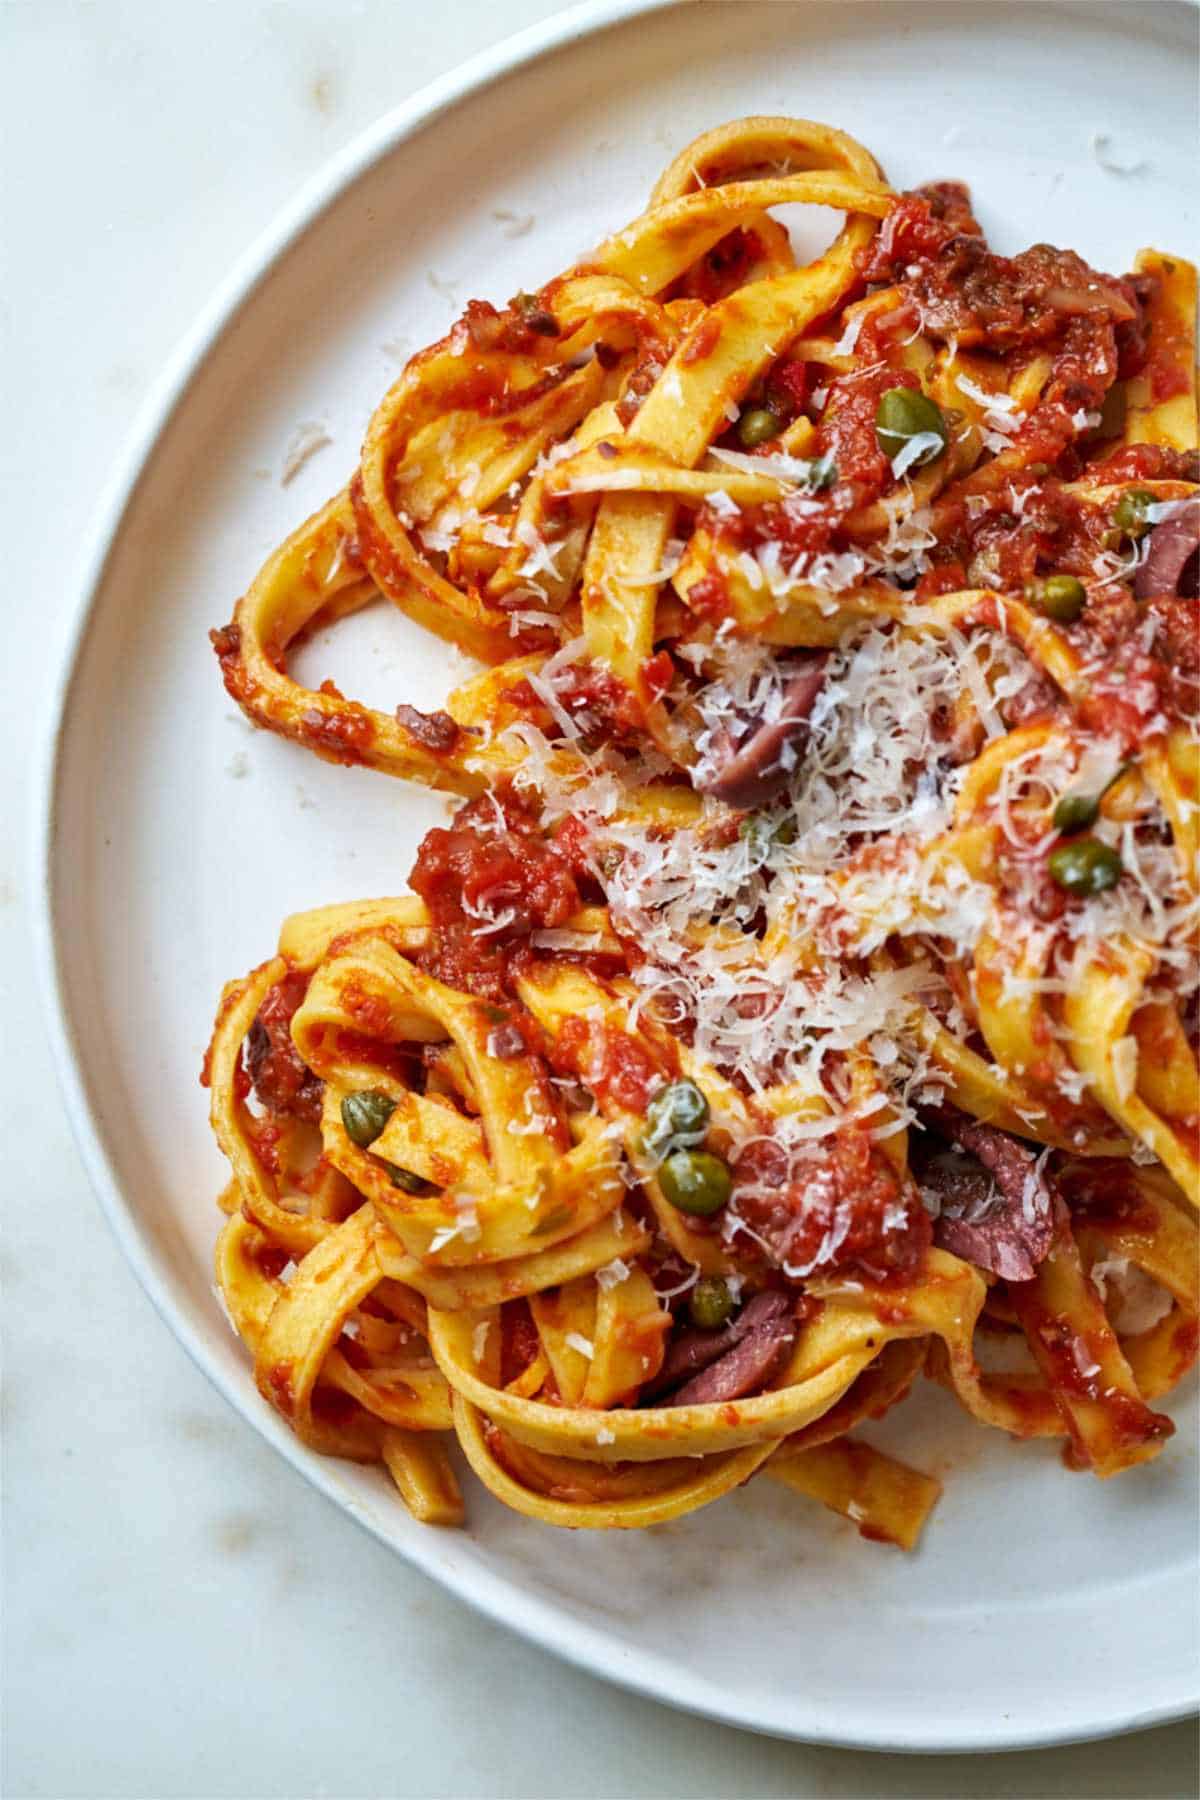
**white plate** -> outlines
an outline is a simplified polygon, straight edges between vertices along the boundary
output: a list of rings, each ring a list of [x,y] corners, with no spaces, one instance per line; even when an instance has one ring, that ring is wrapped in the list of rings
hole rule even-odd
[[[880,1434],[948,1484],[918,1556],[865,1545],[848,1526],[764,1482],[680,1523],[639,1534],[556,1533],[506,1513],[470,1485],[470,1531],[445,1534],[415,1526],[380,1475],[308,1456],[259,1398],[210,1289],[216,1191],[226,1172],[209,1136],[197,1073],[220,983],[270,952],[279,920],[296,907],[401,888],[416,844],[441,803],[365,771],[332,768],[243,725],[223,695],[205,638],[274,543],[346,477],[369,413],[396,369],[384,345],[411,350],[439,334],[469,296],[503,297],[548,277],[638,210],[657,171],[702,127],[745,112],[789,112],[831,120],[865,139],[899,186],[953,173],[973,182],[981,218],[1001,249],[1049,238],[1119,270],[1143,243],[1187,251],[1192,237],[1193,13],[1170,6],[731,4],[658,11],[635,3],[581,8],[482,58],[386,119],[308,191],[223,289],[165,381],[103,515],[44,768],[46,903],[41,952],[64,1082],[91,1174],[131,1263],[185,1346],[246,1418],[345,1510],[473,1605],[592,1670],[684,1707],[773,1733],[884,1749],[988,1749],[1068,1740],[1168,1720],[1194,1706],[1194,1527],[1185,1429],[1149,1469],[1106,1485],[1063,1472],[1052,1447],[1012,1444],[973,1425],[932,1388]],[[450,682],[447,653],[386,610],[349,622],[323,667],[360,698],[430,703]],[[335,442],[281,489],[280,460],[298,423],[321,418]],[[1126,177],[1102,169],[1088,140],[1107,132],[1111,159],[1145,165]]]

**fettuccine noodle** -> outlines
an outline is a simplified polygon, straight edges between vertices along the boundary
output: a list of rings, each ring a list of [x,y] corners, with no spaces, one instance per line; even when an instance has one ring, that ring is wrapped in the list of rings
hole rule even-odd
[[[373,415],[353,478],[272,555],[215,640],[227,688],[251,719],[325,758],[424,783],[459,798],[455,818],[425,838],[406,893],[300,913],[285,922],[274,957],[225,989],[206,1066],[215,1133],[230,1163],[217,1281],[265,1397],[317,1452],[383,1464],[418,1520],[460,1523],[462,1461],[510,1508],[553,1525],[634,1528],[686,1515],[762,1473],[846,1516],[867,1536],[914,1547],[939,1485],[855,1434],[930,1376],[987,1427],[1061,1442],[1068,1465],[1108,1477],[1158,1454],[1173,1424],[1153,1407],[1196,1359],[1199,1078],[1194,1044],[1197,910],[1195,269],[1149,249],[1118,279],[1044,244],[1011,259],[990,252],[958,184],[894,193],[869,151],[830,126],[755,117],[706,132],[669,165],[643,213],[572,269],[500,310],[476,300],[445,337],[413,358]],[[288,655],[315,629],[378,601],[395,606],[479,665],[439,706],[386,713],[294,679]],[[843,222],[825,253],[799,265],[774,208],[830,208]]]

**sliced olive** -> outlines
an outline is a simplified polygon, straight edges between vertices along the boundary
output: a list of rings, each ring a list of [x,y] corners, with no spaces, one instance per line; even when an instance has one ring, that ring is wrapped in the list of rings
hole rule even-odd
[[[1024,591],[1029,602],[1057,622],[1070,623],[1079,617],[1086,601],[1086,588],[1076,576],[1059,574],[1029,584]]]
[[[766,408],[755,408],[744,413],[739,420],[737,431],[739,442],[747,449],[755,448],[777,437],[782,429],[782,420],[772,411]]]
[[[937,444],[928,446],[915,458],[913,466],[920,467],[935,460],[944,453],[948,440],[948,430],[944,417],[935,403],[918,390],[898,386],[886,392],[880,399],[876,414],[876,432],[880,447],[889,459],[894,458],[911,439],[927,433],[937,439]]]
[[[716,1329],[725,1324],[732,1312],[733,1298],[726,1281],[720,1277],[708,1277],[699,1280],[691,1291],[688,1303],[689,1314],[693,1324],[702,1329]]]
[[[668,1156],[658,1172],[659,1183],[666,1200],[679,1211],[696,1216],[708,1216],[715,1213],[728,1201],[732,1188],[732,1178],[727,1164],[714,1154],[700,1150],[680,1149]]]
[[[411,1171],[380,1158],[379,1162],[388,1175],[392,1185],[411,1195],[418,1196],[427,1195],[439,1191],[435,1185]]]
[[[1073,894],[1086,896],[1099,894],[1115,886],[1123,873],[1120,857],[1114,849],[1094,838],[1077,838],[1057,847],[1050,855],[1048,861],[1050,875],[1058,886]]]
[[[1153,494],[1143,489],[1128,489],[1122,494],[1115,507],[1112,516],[1113,525],[1126,537],[1136,540],[1141,538],[1150,529],[1149,510],[1155,503]]]
[[[341,1102],[341,1117],[347,1135],[353,1143],[362,1148],[367,1148],[382,1134],[395,1108],[395,1102],[384,1092],[377,1090],[360,1090],[346,1095]]]
[[[1065,835],[1071,835],[1090,829],[1099,815],[1100,805],[1099,796],[1080,793],[1068,793],[1061,797],[1054,808],[1053,823],[1056,830]]]
[[[1127,411],[1127,396],[1124,382],[1117,381],[1107,391],[1102,403],[1100,421],[1094,432],[1095,438],[1105,441],[1122,436],[1125,428]]]
[[[695,1139],[703,1133],[709,1120],[709,1105],[701,1089],[691,1080],[679,1080],[658,1090],[647,1106],[643,1145],[648,1154],[660,1157],[679,1145],[680,1140]]]

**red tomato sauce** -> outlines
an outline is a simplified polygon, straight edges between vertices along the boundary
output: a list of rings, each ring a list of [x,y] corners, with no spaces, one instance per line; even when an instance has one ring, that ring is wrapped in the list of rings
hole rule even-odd
[[[640,743],[646,719],[640,697],[609,669],[600,664],[587,662],[570,665],[555,682],[554,694],[559,706],[578,724],[586,743],[617,741]],[[561,727],[544,700],[527,679],[521,678],[503,690],[502,699],[516,712],[532,719],[542,730],[553,736],[561,735]],[[657,698],[673,681],[676,669],[668,651],[662,650],[646,661],[641,672],[651,699]]]
[[[876,415],[883,393],[902,387],[916,390],[917,378],[907,370],[898,371],[884,367],[868,369],[835,378],[830,385],[827,403],[818,434],[819,449],[832,457],[837,469],[838,484],[856,484],[855,504],[862,504],[882,491],[891,479],[891,463],[879,444],[876,428]]]
[[[763,256],[763,242],[753,229],[738,227],[728,233],[673,286],[671,297],[696,299],[709,307],[733,292],[743,284],[753,266]]]
[[[260,1104],[274,1117],[289,1116],[316,1122],[320,1117],[324,1083],[306,1067],[291,1037],[291,1021],[307,993],[308,976],[294,971],[268,990],[243,1047],[244,1066]]]
[[[910,1276],[921,1263],[932,1239],[932,1224],[914,1187],[903,1191],[893,1169],[860,1126],[851,1124],[820,1140],[790,1151],[769,1137],[751,1142],[735,1164],[734,1203],[737,1215],[764,1242],[779,1265],[804,1268],[818,1260],[821,1269],[856,1265],[873,1279]]]
[[[507,997],[513,959],[535,929],[562,927],[582,903],[578,877],[579,833],[567,833],[562,840],[545,838],[530,810],[511,794],[500,801],[503,824],[490,798],[484,797],[462,808],[449,828],[435,828],[426,835],[409,879],[412,889],[424,900],[430,916],[430,937],[417,957],[422,967],[444,983],[493,1001]]]
[[[552,1065],[562,1073],[576,1075],[600,1102],[609,1101],[626,1111],[643,1115],[650,1098],[668,1077],[668,1073],[640,1039],[602,1023],[574,1016],[565,1022],[556,1039],[551,1057]]]
[[[504,1304],[501,1313],[501,1385],[506,1386],[523,1373],[536,1357],[540,1348],[540,1338],[527,1301],[522,1298]]]
[[[327,680],[321,684],[320,693],[340,701],[342,710],[331,714],[314,707],[301,713],[296,733],[298,739],[328,759],[347,765],[355,765],[363,761],[375,738],[374,724],[367,710],[355,702],[347,701],[333,682]]]

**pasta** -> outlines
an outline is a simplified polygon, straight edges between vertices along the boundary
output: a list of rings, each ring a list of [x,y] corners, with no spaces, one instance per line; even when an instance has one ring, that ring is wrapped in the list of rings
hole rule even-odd
[[[633,1528],[679,1517],[764,1474],[852,1519],[866,1536],[913,1547],[939,1485],[854,1434],[931,1377],[986,1427],[1061,1442],[1068,1466],[1108,1477],[1158,1454],[1173,1425],[1154,1405],[1194,1363],[1197,1346],[1197,766],[1195,269],[1149,249],[1118,279],[1045,244],[1008,259],[989,251],[959,183],[894,193],[868,150],[830,126],[753,117],[706,132],[664,171],[643,213],[568,272],[501,309],[473,301],[447,336],[413,358],[376,411],[350,484],[278,548],[214,639],[227,689],[253,721],[336,763],[365,765],[454,795],[455,817],[425,839],[406,893],[295,914],[270,960],[225,988],[205,1069],[216,1136],[230,1164],[218,1284],[265,1396],[317,1452],[383,1464],[418,1520],[457,1524],[465,1514],[451,1444],[501,1502],[552,1525]],[[479,665],[435,710],[378,711],[289,673],[288,655],[310,632],[377,601],[395,606]],[[829,249],[800,265],[772,209],[800,202],[843,216]]]

